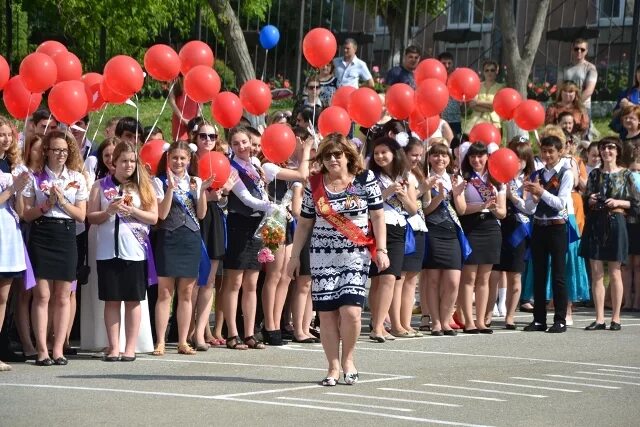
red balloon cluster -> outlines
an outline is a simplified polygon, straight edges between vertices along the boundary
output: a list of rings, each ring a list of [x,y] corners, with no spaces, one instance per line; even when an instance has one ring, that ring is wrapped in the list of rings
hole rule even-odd
[[[200,65],[211,67],[213,67],[214,61],[214,55],[210,47],[202,41],[195,40],[187,43],[183,46],[179,53],[179,58],[181,62],[181,71],[184,76],[194,67]]]
[[[302,46],[305,59],[313,66],[317,68],[322,67],[332,61],[336,54],[337,50],[337,42],[334,35],[328,30],[324,28],[314,28],[305,35]]]
[[[215,70],[209,66],[203,65],[197,65],[188,71],[184,79],[184,89],[186,93],[190,98],[199,103],[204,103],[213,100],[219,93],[221,86],[221,82],[220,78]]]
[[[281,163],[286,161],[294,152],[296,144],[295,136],[290,126],[285,124],[272,124],[266,128],[262,135],[261,144],[262,152],[268,160],[274,163]]]
[[[7,62],[4,57],[0,55],[0,90],[2,90],[8,81],[10,76],[10,71],[9,66]]]
[[[451,97],[460,102],[467,102],[473,99],[479,92],[481,82],[476,72],[468,68],[458,68],[452,72],[447,82],[447,86]]]
[[[231,166],[227,157],[223,153],[211,151],[206,153],[198,159],[198,168],[199,176],[202,180],[206,180],[212,177],[214,178],[210,188],[216,189],[216,190],[221,188],[227,181],[231,172]]]
[[[78,80],[64,81],[56,84],[49,93],[48,102],[52,115],[60,122],[67,124],[72,124],[82,118],[87,114],[88,102],[86,91],[84,83]]]
[[[351,119],[360,125],[366,128],[369,128],[376,124],[382,115],[383,106],[379,96],[374,90],[367,87],[363,87],[358,89],[357,89],[350,95],[348,107],[348,111]]]
[[[49,40],[42,43],[36,48],[36,52],[43,53],[52,57],[56,56],[59,53],[63,52],[67,52],[67,48],[62,43],[53,40]]]
[[[238,96],[231,92],[222,92],[212,101],[211,109],[212,117],[221,125],[225,128],[231,128],[237,125],[242,117],[243,111],[242,104]]]
[[[501,88],[495,95],[493,99],[493,109],[503,120],[510,120],[513,118],[513,114],[515,110],[520,104],[522,102],[522,98],[519,92],[512,88]]]
[[[142,88],[144,81],[144,74],[141,66],[134,58],[124,55],[117,55],[109,60],[105,65],[103,73],[104,78],[103,83],[112,91],[121,96],[126,96],[127,99],[136,93]]]
[[[104,106],[106,102],[102,97],[100,93],[100,84],[103,78],[101,74],[92,72],[84,74],[81,79],[85,86],[85,91],[87,95],[88,105],[88,111],[91,112],[96,111],[100,109]]]
[[[428,117],[440,114],[446,107],[449,100],[449,91],[444,83],[436,79],[429,78],[421,82],[418,86],[416,92],[416,104],[418,109],[423,116]]]
[[[156,175],[157,171],[157,167],[161,158],[164,154],[163,147],[166,141],[160,140],[150,140],[141,147],[139,155],[142,164],[147,170],[151,175]]]
[[[469,135],[469,141],[473,143],[474,142],[481,142],[486,145],[493,143],[500,145],[501,141],[501,134],[499,129],[495,127],[492,123],[482,122],[477,124],[470,130]]]
[[[351,94],[357,89],[351,86],[342,86],[336,90],[331,100],[331,105],[343,108],[343,109],[348,110],[349,101]]]
[[[325,136],[335,132],[347,137],[351,127],[351,120],[347,111],[341,107],[335,106],[330,106],[323,110],[318,117],[318,128],[321,135]]]
[[[146,70],[150,76],[159,81],[170,81],[176,78],[179,74],[181,70],[181,61],[174,49],[169,46],[162,44],[156,44],[148,49],[144,56],[144,65]]]
[[[56,83],[57,75],[57,68],[53,58],[46,54],[38,52],[34,52],[26,56],[22,61],[20,65],[19,72],[25,87],[28,91],[36,93],[44,92],[50,88]]]
[[[520,161],[516,153],[508,148],[500,148],[488,157],[488,169],[491,176],[499,182],[505,184],[516,177],[520,169]]]
[[[387,110],[390,116],[399,120],[404,120],[408,118],[411,113],[415,108],[415,91],[408,85],[404,83],[396,83],[389,87],[386,93],[385,101]]]
[[[517,125],[522,129],[529,131],[535,130],[543,124],[545,119],[545,111],[543,106],[538,101],[532,100],[524,100],[514,111],[513,118]]]
[[[266,113],[271,105],[272,99],[271,91],[268,85],[261,80],[253,79],[244,83],[239,92],[241,102],[245,109],[250,113],[254,115],[260,115]]]
[[[440,116],[436,115],[428,117],[423,116],[417,108],[411,114],[408,121],[410,129],[417,134],[420,139],[424,140],[428,138],[438,129],[440,122]]]
[[[79,80],[82,76],[82,65],[78,57],[74,54],[67,51],[56,53],[53,58],[57,68],[57,76],[56,83],[74,80]]]
[[[33,93],[27,89],[20,74],[8,79],[3,91],[3,101],[8,112],[16,119],[23,120],[36,111],[42,100],[42,93]]]
[[[416,68],[414,74],[416,84],[420,84],[424,80],[431,78],[436,79],[446,84],[448,75],[446,68],[440,61],[434,58],[427,58],[420,62]]]

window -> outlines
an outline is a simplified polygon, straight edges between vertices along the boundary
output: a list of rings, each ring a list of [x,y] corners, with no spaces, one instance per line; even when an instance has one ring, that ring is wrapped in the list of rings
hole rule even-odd
[[[458,28],[462,29],[469,28],[476,30],[490,31],[493,22],[495,9],[495,0],[452,0],[449,9],[447,13],[448,17],[448,28]]]
[[[633,20],[633,11],[635,0],[598,0],[598,22],[600,26],[621,25],[631,25]]]

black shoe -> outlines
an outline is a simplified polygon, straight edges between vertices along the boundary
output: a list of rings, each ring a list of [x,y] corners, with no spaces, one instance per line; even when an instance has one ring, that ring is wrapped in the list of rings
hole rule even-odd
[[[545,331],[548,333],[562,333],[566,332],[567,328],[566,325],[558,322],[554,322],[554,324]]]
[[[21,363],[25,362],[26,358],[23,354],[16,353],[8,349],[7,350],[0,352],[0,360],[7,362],[20,363]],[[32,360],[35,360],[36,355],[34,355]]]
[[[318,339],[320,339],[320,335],[319,331],[313,328],[310,328],[309,331],[310,334]]]
[[[64,357],[60,357],[53,360],[53,361],[55,364],[56,365],[64,366],[68,364],[68,360]]]
[[[128,356],[122,355],[119,360],[122,362],[133,362],[136,360],[136,356]]]
[[[481,332],[477,329],[463,329],[463,333],[468,334],[478,334]]]
[[[107,362],[116,362],[120,360],[120,357],[118,356],[108,356],[106,355],[102,357],[102,361]]]
[[[296,339],[294,335],[292,342],[296,343],[309,344],[317,342],[315,338],[307,338],[300,340]]]
[[[283,338],[281,330],[277,330],[273,331],[265,331],[267,334],[268,339],[264,341],[269,345],[276,346],[280,346],[285,345],[285,341],[283,341]]]
[[[479,333],[484,334],[493,334],[494,331],[493,330],[489,328],[484,328],[486,329],[479,329]]]
[[[504,328],[508,330],[516,330],[517,328],[515,324],[511,324],[505,323],[505,324]]]
[[[278,333],[280,340],[291,340],[293,337],[293,332],[285,329],[281,329],[280,331],[275,331]]]
[[[69,346],[70,347],[64,347],[63,350],[63,355],[68,356],[66,355],[70,355],[74,356],[77,355],[77,349]]]
[[[24,360],[31,360],[35,361],[37,358],[37,353],[35,353],[31,355],[27,355],[23,353]]]
[[[431,333],[432,336],[443,336],[444,334],[445,333],[441,330],[432,330]]]
[[[614,331],[620,331],[621,329],[621,324],[616,322],[612,321],[610,325],[609,330]]]
[[[595,321],[591,323],[591,324],[584,328],[584,329],[588,331],[599,330],[605,330],[606,328],[606,323],[598,323]]]
[[[543,332],[547,330],[547,326],[548,325],[534,322],[531,322],[531,323],[523,328],[523,330],[529,332],[536,331]]]
[[[53,360],[47,357],[47,358],[40,360],[36,360],[35,363],[36,366],[51,366],[54,364]]]
[[[446,336],[457,336],[457,332],[455,330],[451,329],[449,330],[444,330],[443,333]]]

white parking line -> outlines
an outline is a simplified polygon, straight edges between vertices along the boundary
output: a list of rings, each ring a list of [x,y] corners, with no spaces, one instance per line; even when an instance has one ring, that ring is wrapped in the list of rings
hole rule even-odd
[[[316,403],[328,404],[350,406],[357,407],[372,408],[382,410],[388,410],[404,412],[414,412],[414,409],[393,407],[374,405],[369,405],[353,403],[337,401],[332,401],[317,399],[298,398],[292,397],[287,397],[281,396],[276,399],[285,400],[296,401]]]
[[[516,377],[510,377],[511,379],[515,379],[519,380],[528,381],[549,382],[554,383],[572,385],[577,385],[587,387],[599,388],[610,389],[620,389],[620,387],[612,386],[601,385],[589,384],[574,382],[565,381],[551,380],[538,378]]]
[[[513,387],[528,388],[556,391],[570,393],[581,393],[582,391],[580,390],[566,389],[538,386],[522,384],[511,383],[491,381],[481,380],[467,380],[470,382],[486,384],[501,385]]]
[[[582,371],[576,371],[576,373],[594,375],[605,376],[622,378],[633,379],[640,379],[640,376],[633,376],[633,375],[639,375],[637,374],[632,374],[630,373],[632,376],[626,375],[611,374],[605,373],[594,372]],[[623,371],[618,371],[621,372]]]
[[[614,369],[598,369],[598,371],[609,372],[615,372],[624,373],[635,376],[640,376],[640,373],[638,372],[633,372],[624,370]],[[592,374],[596,374],[591,372],[590,372]]]
[[[329,392],[323,393],[327,395],[350,397],[356,397],[364,399],[385,400],[397,402],[414,403],[425,404],[430,405],[450,407],[461,407],[462,405],[446,403],[438,402],[425,401],[405,399],[393,398],[383,397],[364,395],[345,393]]]
[[[426,423],[457,426],[468,427],[491,427],[489,426],[481,425],[450,421],[424,418],[412,417],[401,415],[383,413],[369,412],[343,408],[333,408],[325,406],[320,406],[301,404],[288,403],[284,402],[243,399],[230,398],[223,400],[270,405],[295,407],[321,410],[339,412],[351,413],[395,419]]]
[[[536,394],[531,394],[507,391],[486,389],[471,387],[458,386],[442,384],[427,383],[422,385],[424,386],[449,388],[466,390],[473,391],[479,391],[487,393],[501,394],[518,396],[538,398],[547,398],[548,396]]]
[[[615,380],[611,380],[595,378],[585,377],[571,376],[551,374],[545,374],[546,376],[558,378],[576,379],[592,381],[603,382],[607,382],[617,384],[633,385],[640,386],[640,383],[623,381]]]
[[[378,388],[378,390],[400,392],[418,394],[436,395],[439,396],[452,397],[468,399],[481,400],[485,401],[506,402],[506,400],[502,399],[486,397],[476,396],[461,395],[457,394],[445,393],[433,392],[427,391],[411,390],[392,388]]]

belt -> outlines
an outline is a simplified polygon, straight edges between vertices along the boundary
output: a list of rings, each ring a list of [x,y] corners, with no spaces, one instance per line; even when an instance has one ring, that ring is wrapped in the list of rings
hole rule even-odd
[[[566,220],[562,219],[534,219],[534,225],[539,226],[543,226],[562,225],[566,224]]]
[[[626,210],[621,208],[614,208],[616,209],[611,209],[610,208],[609,213],[619,213],[625,215],[627,214]]]
[[[75,221],[71,219],[61,218],[57,218],[43,216],[33,221],[35,224],[40,225],[38,224],[49,223],[67,225],[74,223],[75,223]]]

